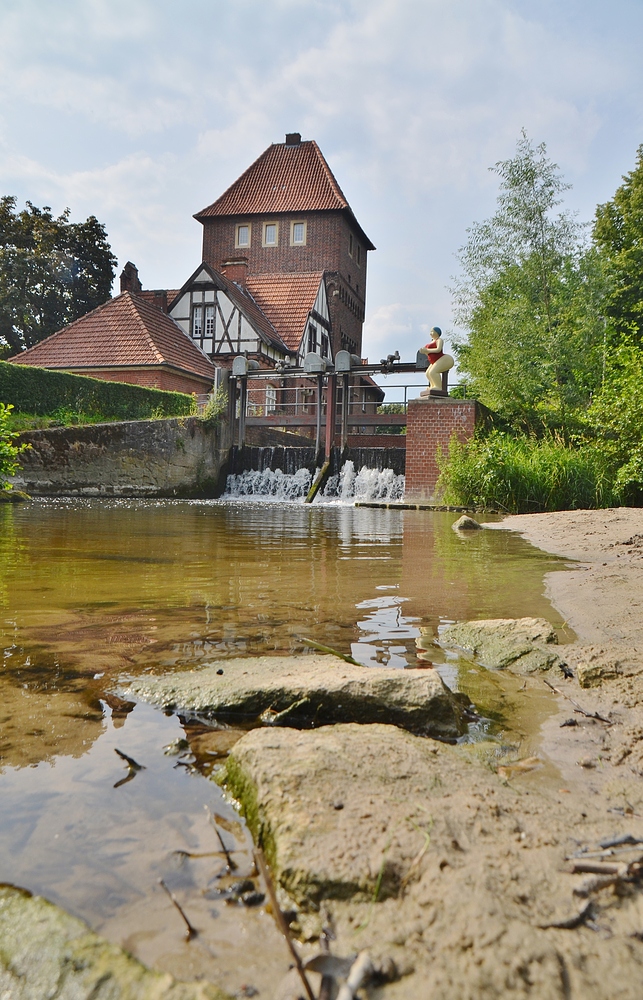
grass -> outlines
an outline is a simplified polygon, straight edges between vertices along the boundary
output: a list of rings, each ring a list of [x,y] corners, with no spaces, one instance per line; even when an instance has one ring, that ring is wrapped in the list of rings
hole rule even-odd
[[[442,455],[439,460],[441,472],[437,488],[443,503],[519,513],[580,509],[604,508],[621,502],[615,484],[616,471],[611,467],[603,449],[595,444],[567,445],[553,436],[538,439],[522,435],[518,436],[496,430],[485,436],[479,436],[464,444],[453,438],[447,456]]]

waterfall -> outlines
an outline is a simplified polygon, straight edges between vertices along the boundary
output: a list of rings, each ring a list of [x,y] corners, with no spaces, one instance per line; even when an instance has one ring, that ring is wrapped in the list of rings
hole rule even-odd
[[[357,500],[399,500],[403,498],[405,477],[397,474],[393,470],[362,467],[356,473],[354,463],[347,459],[338,474],[330,477],[318,502],[338,502],[351,503]],[[228,476],[226,490],[223,499],[260,498],[264,500],[302,502],[312,482],[312,475],[307,468],[299,468],[295,473],[285,473],[278,469],[274,471],[268,468],[261,471],[244,471],[238,474]]]

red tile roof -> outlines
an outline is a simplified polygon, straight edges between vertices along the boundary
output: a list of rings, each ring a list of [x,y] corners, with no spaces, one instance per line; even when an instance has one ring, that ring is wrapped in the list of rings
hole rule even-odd
[[[273,144],[213,203],[193,216],[200,221],[213,217],[276,213],[338,210],[347,213],[362,234],[368,249],[375,249],[359,226],[339,185],[316,142],[309,140],[293,145]]]
[[[290,351],[295,352],[299,349],[301,338],[304,333],[308,314],[313,307],[324,272],[309,272],[301,273],[291,272],[284,274],[262,274],[249,276],[247,280],[247,288],[259,307],[275,328]]]
[[[213,381],[215,369],[211,362],[174,321],[157,307],[129,292],[124,292],[21,354],[8,360],[20,364],[48,368],[69,369],[130,366],[165,365]]]

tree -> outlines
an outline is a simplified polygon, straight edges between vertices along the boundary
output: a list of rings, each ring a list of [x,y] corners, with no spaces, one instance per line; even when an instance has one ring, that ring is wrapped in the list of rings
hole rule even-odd
[[[17,445],[13,443],[18,433],[10,429],[10,419],[13,405],[0,402],[0,490],[13,488],[8,480],[17,470],[19,465],[18,456],[29,447],[27,444]]]
[[[477,223],[470,229],[467,243],[458,254],[462,273],[454,288],[457,321],[469,332],[466,341],[456,346],[458,364],[479,399],[521,429],[533,432],[556,426],[566,435],[574,424],[574,411],[587,404],[601,379],[604,329],[600,308],[604,280],[599,258],[587,245],[582,228],[568,211],[553,215],[568,185],[563,182],[558,167],[547,158],[545,143],[535,147],[523,131],[518,141],[515,157],[490,168],[501,178],[496,213],[484,223]]]
[[[33,345],[107,300],[110,296],[116,262],[108,243],[105,228],[93,215],[83,223],[70,223],[68,209],[55,219],[49,207],[39,209],[28,201],[25,210],[17,211],[15,197],[0,197],[0,347],[4,344],[11,353],[17,353]]]
[[[593,235],[611,285],[606,298],[605,310],[611,325],[618,334],[633,334],[639,342],[643,341],[643,145],[638,148],[636,165],[633,171],[623,177],[623,183],[617,190],[612,200],[597,207]]]

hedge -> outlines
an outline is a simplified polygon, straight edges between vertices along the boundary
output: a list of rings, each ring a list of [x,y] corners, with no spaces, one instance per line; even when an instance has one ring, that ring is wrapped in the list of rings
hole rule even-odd
[[[114,382],[62,372],[0,361],[0,401],[14,406],[15,411],[42,416],[50,416],[61,410],[71,411],[79,416],[109,420],[127,420],[191,414],[194,407],[193,397],[184,393],[165,391],[126,383]]]

